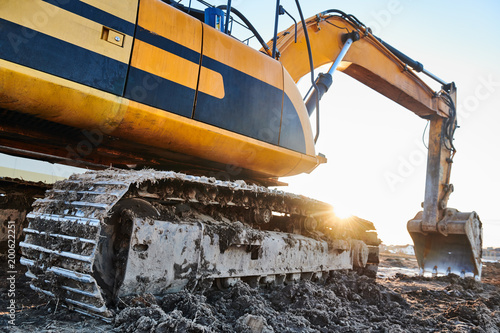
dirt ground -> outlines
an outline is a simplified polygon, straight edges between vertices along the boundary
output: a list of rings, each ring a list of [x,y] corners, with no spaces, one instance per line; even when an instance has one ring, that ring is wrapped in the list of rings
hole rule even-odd
[[[3,296],[0,301],[0,332],[7,332],[222,332],[447,332],[500,332],[500,263],[484,263],[482,283],[453,276],[434,278],[418,277],[416,261],[413,257],[388,254],[383,254],[378,276],[375,280],[349,272],[337,272],[331,275],[323,285],[308,281],[276,287],[272,289],[264,288],[253,289],[243,282],[228,290],[209,290],[203,293],[180,293],[156,298],[150,295],[124,300],[113,323],[105,323],[101,320],[85,317],[39,297],[27,287],[27,280],[21,272],[24,266],[17,267],[18,272],[15,276],[15,294],[16,308],[14,325],[9,324],[9,276],[4,270],[0,276],[0,292]]]

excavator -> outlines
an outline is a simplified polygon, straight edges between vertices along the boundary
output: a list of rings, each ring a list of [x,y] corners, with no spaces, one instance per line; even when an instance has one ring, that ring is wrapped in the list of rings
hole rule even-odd
[[[113,304],[121,297],[143,293],[159,294],[212,287],[229,288],[240,279],[254,286],[290,283],[302,279],[321,281],[333,270],[353,270],[375,277],[380,242],[373,223],[359,218],[339,219],[329,204],[278,189],[285,184],[278,178],[311,172],[327,158],[314,150],[320,127],[320,100],[332,83],[335,70],[345,73],[430,122],[427,173],[423,209],[406,225],[415,243],[416,256],[422,273],[471,275],[480,278],[481,270],[482,225],[476,212],[465,213],[446,207],[452,188],[450,172],[454,154],[453,137],[456,126],[456,87],[429,72],[420,64],[377,37],[356,17],[337,10],[327,10],[305,20],[298,0],[294,2],[301,19],[288,29],[278,33],[278,19],[288,11],[277,0],[274,37],[266,44],[247,18],[228,2],[216,7],[202,0],[205,10],[166,0],[3,0],[0,4],[0,152],[21,157],[82,167],[90,170],[57,182],[34,201],[31,213],[3,205],[1,218],[23,230],[26,238],[19,243],[31,288],[78,312],[108,320],[113,317]],[[244,26],[261,45],[258,51],[232,35],[233,25]],[[10,197],[9,188],[33,202],[33,194],[9,178],[10,188],[2,178],[2,201]],[[296,83],[310,72],[312,89],[303,98]],[[434,91],[418,76],[420,71],[441,83],[441,91]],[[331,62],[330,70],[315,77],[314,70]]]

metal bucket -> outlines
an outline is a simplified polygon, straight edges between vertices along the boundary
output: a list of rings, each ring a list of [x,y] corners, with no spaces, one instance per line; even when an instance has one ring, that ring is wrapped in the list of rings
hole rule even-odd
[[[480,278],[482,265],[481,261],[482,251],[482,225],[480,220],[475,212],[459,212],[454,209],[447,209],[444,218],[438,223],[437,228],[439,231],[423,233],[422,228],[422,220],[423,212],[419,212],[414,219],[410,220],[407,225],[408,230],[413,240],[415,253],[420,269],[421,274],[429,272],[435,275],[446,275],[452,273],[462,276],[474,276],[478,281]]]

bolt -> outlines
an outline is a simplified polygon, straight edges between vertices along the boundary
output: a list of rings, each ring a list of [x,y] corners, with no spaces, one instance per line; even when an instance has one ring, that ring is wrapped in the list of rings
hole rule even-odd
[[[121,40],[119,36],[117,36],[114,38],[116,42],[120,42],[120,40]]]

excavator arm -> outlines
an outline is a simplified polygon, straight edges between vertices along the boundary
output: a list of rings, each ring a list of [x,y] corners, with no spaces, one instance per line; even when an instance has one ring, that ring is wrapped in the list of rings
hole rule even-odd
[[[319,92],[312,93],[307,104],[309,113],[313,112],[318,98],[327,91],[332,81],[331,75],[335,69],[341,71],[408,109],[420,117],[430,121],[428,157],[425,193],[422,212],[408,222],[408,229],[414,241],[416,256],[422,273],[427,272],[447,274],[451,272],[458,274],[480,277],[481,269],[482,227],[476,212],[462,213],[447,207],[448,198],[453,191],[453,186],[450,181],[451,167],[455,150],[452,137],[456,127],[456,88],[454,83],[447,84],[425,70],[426,74],[437,80],[443,85],[441,91],[435,92],[415,73],[423,70],[423,65],[411,59],[373,35],[370,30],[354,17],[335,10],[321,13],[304,21],[303,25],[296,30],[293,26],[278,35],[276,47],[278,57],[295,82],[311,71],[310,62],[316,68],[329,63],[334,63],[328,74],[321,74],[315,82]],[[273,40],[267,46],[273,47]]]

